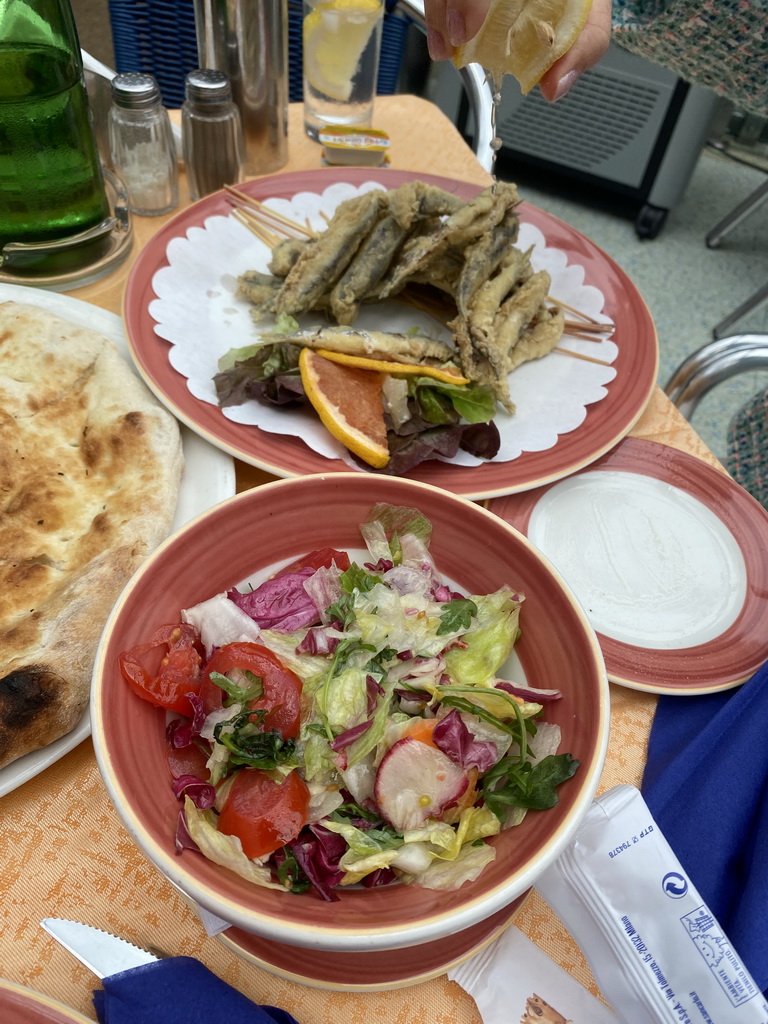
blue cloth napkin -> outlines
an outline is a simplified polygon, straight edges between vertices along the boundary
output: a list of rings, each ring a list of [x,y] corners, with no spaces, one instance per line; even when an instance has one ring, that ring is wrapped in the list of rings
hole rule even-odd
[[[759,987],[768,991],[768,764],[768,664],[737,689],[697,697],[660,696],[650,736],[647,763],[641,789],[650,810],[681,863]]]
[[[298,1024],[290,1014],[275,1007],[258,1005],[227,984],[196,959],[174,956],[103,978],[103,990],[94,991],[93,1000],[98,1019],[103,1024],[207,1024],[230,1021],[240,1024]]]

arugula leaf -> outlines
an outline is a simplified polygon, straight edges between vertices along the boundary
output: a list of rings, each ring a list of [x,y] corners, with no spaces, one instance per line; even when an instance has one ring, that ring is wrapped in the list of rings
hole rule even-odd
[[[262,709],[255,711],[247,710],[236,715],[231,719],[217,723],[214,729],[214,739],[230,751],[229,763],[267,770],[274,770],[278,765],[294,762],[295,744],[294,739],[285,739],[278,730],[265,731],[261,728],[266,711]]]
[[[470,628],[472,616],[476,616],[478,611],[476,603],[467,598],[454,598],[448,603],[441,606],[443,610],[440,617],[441,623],[437,630],[437,635],[444,635],[461,629],[466,630]]]
[[[517,742],[519,750],[516,760],[521,765],[526,762],[528,757],[527,732],[535,735],[537,730],[533,720],[524,718],[519,704],[512,696],[501,691],[493,690],[493,695],[507,701],[515,716],[515,722],[510,722],[499,718],[483,706],[457,694],[464,692],[478,696],[484,691],[480,687],[453,685],[439,688],[435,694],[442,704],[475,715],[479,718],[510,734]],[[510,761],[516,759],[510,754]]]
[[[335,821],[344,823],[354,819],[360,819],[371,822],[381,822],[381,817],[378,813],[365,808],[353,801],[341,805],[328,815],[328,818]]]
[[[286,844],[281,851],[283,855],[277,865],[276,872],[279,881],[295,894],[301,894],[312,888],[312,884],[301,869],[292,850]]]
[[[228,707],[235,703],[246,703],[262,696],[264,692],[263,679],[248,670],[244,670],[244,675],[249,685],[245,687],[239,686],[223,674],[215,671],[210,673],[210,680],[228,695],[223,706]]]
[[[484,775],[482,783],[483,801],[503,822],[508,807],[512,806],[540,810],[550,809],[558,803],[556,787],[574,775],[580,763],[569,753],[548,755],[535,765],[528,762],[521,764],[518,758],[510,756],[504,757]]]
[[[357,651],[365,651],[376,652],[376,648],[372,645],[364,643],[356,638],[350,638],[341,641],[337,646],[333,656],[331,667],[328,674],[329,678],[345,667],[351,655]]]

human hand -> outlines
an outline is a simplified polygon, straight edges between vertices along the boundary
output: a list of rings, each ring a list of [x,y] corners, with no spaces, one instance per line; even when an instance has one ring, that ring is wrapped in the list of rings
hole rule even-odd
[[[595,65],[607,51],[611,35],[611,0],[592,0],[592,5],[584,27],[572,46],[542,77],[539,86],[545,98],[552,101],[562,98],[572,87],[580,75]],[[427,39],[430,56],[435,60],[451,59],[455,48],[473,38],[481,28],[490,7],[490,0],[425,0],[425,12],[427,24]]]

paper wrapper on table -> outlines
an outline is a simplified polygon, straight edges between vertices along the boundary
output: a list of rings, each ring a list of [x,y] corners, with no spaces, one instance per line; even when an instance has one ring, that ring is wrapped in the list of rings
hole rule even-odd
[[[473,997],[485,1024],[516,1024],[531,1021],[575,1021],[593,1024],[616,1024],[617,1018],[611,1011],[535,945],[516,926],[510,926],[499,938],[471,959],[448,971],[448,976]]]
[[[535,884],[539,892],[569,929],[590,964],[600,990],[626,1024],[767,1024],[768,1004],[723,931],[685,872],[652,816],[638,789],[620,784],[594,801],[569,847]]]

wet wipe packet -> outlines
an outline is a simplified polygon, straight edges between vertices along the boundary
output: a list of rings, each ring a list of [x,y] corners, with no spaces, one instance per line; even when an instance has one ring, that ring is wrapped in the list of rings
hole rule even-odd
[[[587,959],[603,996],[624,1024],[768,1024],[768,1004],[720,925],[683,869],[637,788],[620,784],[595,800],[566,850],[536,881],[537,890],[568,928]]]

